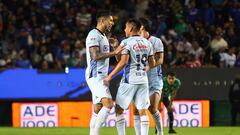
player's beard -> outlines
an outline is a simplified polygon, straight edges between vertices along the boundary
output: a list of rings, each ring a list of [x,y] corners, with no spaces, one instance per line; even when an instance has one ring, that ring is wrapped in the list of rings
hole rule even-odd
[[[112,27],[112,25],[110,25],[106,27],[106,32],[110,33],[109,32],[111,31]]]

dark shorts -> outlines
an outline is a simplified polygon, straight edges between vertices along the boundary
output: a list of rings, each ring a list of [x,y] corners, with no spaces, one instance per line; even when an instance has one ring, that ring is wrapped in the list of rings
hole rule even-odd
[[[168,108],[168,107],[170,103],[170,102],[169,98],[165,97],[164,96],[161,100],[166,108]]]

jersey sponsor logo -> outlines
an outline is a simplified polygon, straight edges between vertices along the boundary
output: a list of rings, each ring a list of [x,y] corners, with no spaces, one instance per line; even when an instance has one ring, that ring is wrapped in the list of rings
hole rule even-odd
[[[140,44],[135,44],[133,47],[133,49],[137,51],[142,50],[147,50],[148,48],[148,46]]]

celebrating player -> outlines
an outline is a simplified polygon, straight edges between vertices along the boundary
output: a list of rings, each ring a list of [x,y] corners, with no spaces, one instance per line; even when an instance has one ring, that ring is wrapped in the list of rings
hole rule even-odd
[[[162,88],[163,88],[162,75],[161,65],[160,64],[158,67],[150,69],[150,70],[148,73],[149,87],[150,105],[148,109],[151,113],[155,123],[157,130],[157,135],[163,135],[163,130],[161,114],[158,109],[159,105],[159,102],[161,98]],[[155,51],[154,50],[155,53],[154,54],[156,61],[160,61],[161,64],[163,63],[163,56],[164,58],[163,51],[164,53],[163,45],[160,39],[154,36],[151,36],[149,32],[150,28],[148,20],[144,19],[145,18],[140,18],[141,25],[140,34],[143,37],[149,40],[152,44]],[[134,126],[136,134],[137,135],[141,135],[140,132],[140,118],[137,110],[135,108],[134,115]]]
[[[124,109],[128,108],[132,100],[133,100],[138,110],[140,115],[141,125],[141,135],[148,135],[149,123],[149,119],[147,113],[147,109],[149,106],[149,100],[148,81],[146,69],[147,62],[149,62],[149,66],[152,67],[155,65],[155,62],[153,54],[153,49],[152,45],[149,41],[142,37],[138,35],[141,26],[140,22],[134,19],[131,19],[126,22],[125,34],[128,38],[124,40],[120,43],[120,46],[125,46],[125,48],[121,54],[122,54],[119,62],[112,72],[104,79],[104,83],[109,86],[109,82],[114,75],[124,68],[124,73],[117,93],[116,100],[116,108],[117,122],[116,124],[119,135],[125,135],[125,120],[123,114]]]
[[[104,12],[99,13],[97,20],[97,27],[90,31],[87,37],[86,42],[87,65],[86,71],[85,75],[87,83],[92,93],[92,98],[94,106],[94,111],[91,118],[90,125],[90,135],[97,135],[99,134],[99,130],[103,122],[105,122],[107,116],[109,112],[113,105],[112,96],[111,98],[110,92],[108,87],[103,84],[103,78],[107,76],[109,67],[109,57],[116,55],[122,51],[123,47],[121,46],[120,46],[115,50],[113,52],[109,52],[110,45],[106,36],[105,33],[110,31],[113,25],[114,25],[113,18],[109,13],[109,12],[104,11]]]

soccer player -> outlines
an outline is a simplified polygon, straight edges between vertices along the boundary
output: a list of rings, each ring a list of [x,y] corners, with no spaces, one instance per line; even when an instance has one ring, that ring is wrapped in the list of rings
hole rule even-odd
[[[161,114],[158,109],[159,105],[159,102],[161,98],[162,88],[163,88],[162,73],[161,66],[160,64],[159,66],[151,69],[148,72],[149,87],[150,105],[148,109],[150,112],[154,120],[157,130],[157,135],[163,135],[163,131],[162,120]],[[156,61],[160,61],[161,64],[163,63],[164,53],[164,49],[163,44],[160,39],[154,36],[151,36],[149,32],[150,28],[149,21],[143,18],[140,18],[141,25],[140,34],[143,37],[149,40],[152,44],[155,51],[154,52],[155,59]],[[134,111],[134,126],[136,134],[137,135],[141,135],[140,132],[141,131],[140,126],[140,118],[137,110],[135,108]]]
[[[169,133],[172,134],[176,133],[176,132],[173,128],[173,124],[174,118],[173,113],[174,109],[173,102],[176,96],[177,92],[181,85],[181,83],[180,81],[173,72],[169,72],[165,75],[167,76],[163,78],[163,88],[162,99],[161,99],[168,112],[169,124]]]
[[[97,18],[97,24],[96,28],[95,28],[89,32],[86,41],[87,66],[85,74],[86,80],[92,94],[92,98],[94,106],[94,111],[91,118],[90,125],[90,135],[97,135],[99,134],[99,130],[102,124],[106,119],[109,112],[113,105],[113,103],[111,95],[108,87],[103,84],[103,78],[107,76],[109,67],[109,57],[115,56],[123,50],[122,46],[120,46],[115,50],[112,52],[108,51],[110,50],[110,46],[107,38],[105,34],[105,33],[110,32],[111,29],[114,24],[113,19],[113,18],[109,13],[109,12],[104,11],[100,13],[99,14]]]
[[[120,43],[120,46],[125,46],[125,49],[122,51],[120,60],[117,65],[111,73],[104,79],[104,83],[109,86],[109,82],[115,74],[117,74],[120,70],[124,68],[124,73],[117,92],[116,101],[116,112],[117,120],[116,125],[119,135],[125,135],[125,121],[123,111],[128,108],[132,100],[134,101],[135,105],[139,112],[140,117],[141,135],[147,135],[149,128],[149,119],[147,114],[147,110],[149,106],[149,102],[148,79],[147,77],[146,66],[148,62],[150,69],[160,63],[158,60],[155,65],[155,60],[153,54],[153,47],[151,43],[146,39],[138,35],[141,25],[139,21],[134,19],[131,19],[126,22],[125,27],[125,34],[127,38]]]

